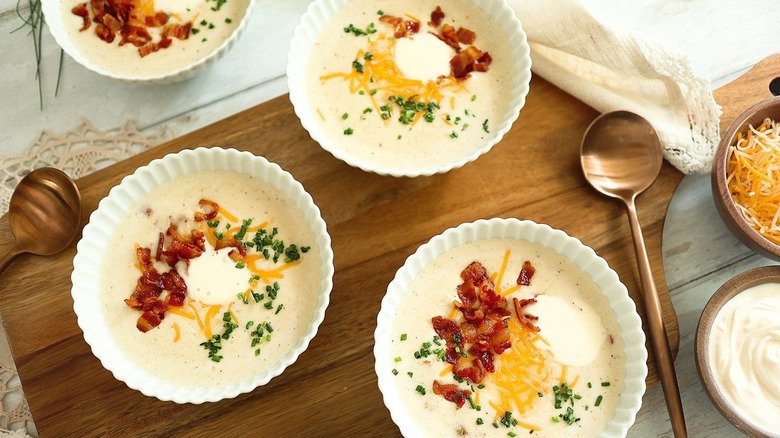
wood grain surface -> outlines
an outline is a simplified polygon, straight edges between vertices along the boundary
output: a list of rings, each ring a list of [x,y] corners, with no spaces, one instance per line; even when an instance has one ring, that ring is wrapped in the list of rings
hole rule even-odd
[[[0,283],[0,308],[36,425],[42,437],[151,436],[339,436],[396,436],[400,435],[383,404],[373,369],[373,332],[382,297],[396,270],[417,247],[445,229],[481,218],[514,217],[548,224],[582,240],[597,251],[617,272],[642,312],[638,276],[627,218],[622,203],[597,194],[582,177],[578,154],[581,137],[598,112],[540,78],[534,77],[526,104],[510,133],[483,158],[446,174],[412,179],[398,179],[370,174],[344,164],[320,148],[300,125],[285,95],[78,180],[84,198],[83,223],[112,186],[139,167],[168,153],[199,146],[227,146],[253,152],[281,165],[302,183],[321,210],[332,238],[336,267],[330,307],[315,339],[294,365],[266,385],[234,399],[200,405],[179,405],[147,397],[116,380],[91,353],[76,322],[69,291],[75,244],[61,254],[47,258],[23,254],[4,274]],[[666,162],[656,183],[637,199],[638,208],[673,350],[679,346],[678,324],[665,284],[661,256],[661,237],[666,208],[683,175]],[[4,217],[0,223],[0,252],[8,249],[13,241]],[[658,381],[651,358],[648,384]]]

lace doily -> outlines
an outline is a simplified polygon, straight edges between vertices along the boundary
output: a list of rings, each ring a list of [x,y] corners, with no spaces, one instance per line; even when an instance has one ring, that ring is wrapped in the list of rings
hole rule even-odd
[[[33,169],[44,167],[56,167],[76,179],[148,149],[174,137],[168,128],[163,128],[151,135],[139,131],[133,122],[129,122],[122,127],[104,131],[96,129],[89,121],[83,120],[80,125],[59,136],[45,130],[24,154],[12,156],[0,154],[0,216],[7,212],[12,192],[23,176]],[[38,436],[31,413],[24,395],[23,390],[0,319],[0,391],[0,438],[22,438]]]
[[[79,178],[141,152],[174,137],[168,128],[162,128],[157,132],[149,134],[141,132],[131,120],[123,126],[105,131],[98,130],[86,119],[80,125],[60,135],[56,135],[48,131],[43,131],[37,139],[24,154],[12,156],[0,155],[0,215],[6,213],[12,192],[22,177],[32,170],[41,167],[56,167],[75,179]]]

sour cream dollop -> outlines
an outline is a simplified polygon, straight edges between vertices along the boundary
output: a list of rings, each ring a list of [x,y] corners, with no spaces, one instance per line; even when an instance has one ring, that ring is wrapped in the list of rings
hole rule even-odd
[[[177,270],[187,285],[187,292],[190,298],[209,305],[228,304],[235,300],[237,294],[246,291],[249,287],[249,280],[251,276],[246,269],[237,267],[237,263],[230,258],[229,254],[234,248],[230,247],[216,250],[205,240],[205,250],[200,257],[191,259],[188,267],[182,263],[177,264]]]
[[[713,375],[724,396],[734,409],[750,422],[759,427],[771,431],[780,431],[780,379],[776,378],[780,375],[780,283],[767,283],[750,288],[740,293],[727,302],[716,315],[710,334],[709,354]]]
[[[396,41],[394,59],[396,64],[406,78],[419,80],[424,82],[437,80],[439,76],[447,76],[450,71],[449,61],[456,54],[454,50],[435,36],[429,33],[421,33],[408,38],[400,38]]]
[[[544,344],[553,354],[555,360],[562,365],[581,367],[590,363],[595,359],[608,336],[598,315],[585,306],[573,303],[554,296],[540,295],[536,297],[537,302],[528,306],[528,312],[539,318],[535,322],[545,340]]]

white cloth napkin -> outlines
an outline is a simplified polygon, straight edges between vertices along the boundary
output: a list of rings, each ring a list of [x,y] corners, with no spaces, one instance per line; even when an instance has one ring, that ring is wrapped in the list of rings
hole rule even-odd
[[[623,109],[640,114],[654,126],[662,142],[665,158],[683,173],[704,173],[710,170],[715,149],[719,140],[719,124],[720,108],[713,98],[709,79],[695,72],[688,57],[679,51],[670,49],[661,41],[628,28],[618,20],[608,20],[603,13],[597,17],[592,10],[593,2],[589,2],[587,7],[579,0],[508,0],[522,23],[531,47],[532,69],[537,74],[601,112]]]

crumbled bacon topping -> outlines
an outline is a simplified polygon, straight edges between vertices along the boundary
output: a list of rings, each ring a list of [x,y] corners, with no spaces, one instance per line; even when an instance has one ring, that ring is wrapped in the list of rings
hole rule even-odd
[[[521,324],[527,328],[531,330],[536,332],[540,331],[539,327],[534,325],[532,321],[538,320],[538,317],[527,313],[524,311],[524,307],[537,302],[536,298],[518,300],[517,298],[513,298],[513,302],[516,312],[518,318]]]
[[[457,286],[458,301],[452,303],[461,313],[465,321],[459,322],[439,316],[432,318],[432,325],[438,337],[446,343],[443,360],[452,365],[452,374],[474,384],[480,383],[488,373],[496,372],[494,358],[511,348],[508,320],[511,314],[506,298],[498,293],[486,269],[480,262],[474,261],[461,272],[462,283]],[[471,393],[453,384],[442,384],[434,379],[433,392],[454,403],[460,408]],[[539,318],[526,312],[523,307],[537,302],[535,298],[521,299],[513,298],[513,305],[520,323],[525,328],[538,332],[539,328],[532,323]],[[535,271],[529,260],[523,266],[520,277],[527,276],[528,282]],[[461,363],[462,358],[471,358],[470,363]]]
[[[89,29],[91,22],[89,17],[89,13],[86,6],[86,3],[80,3],[71,9],[73,14],[78,16],[82,18],[83,22],[82,27],[78,30],[83,31]]]
[[[483,52],[473,45],[477,36],[475,32],[469,29],[461,27],[457,29],[450,24],[441,24],[445,14],[438,5],[436,9],[432,13],[430,23],[432,27],[437,28],[438,32],[430,32],[456,51],[456,55],[450,60],[452,75],[457,79],[463,80],[469,77],[471,72],[486,72],[493,59],[488,52]],[[466,45],[465,49],[461,46]]]
[[[438,316],[432,319],[433,328],[439,337],[446,342],[445,361],[453,365],[453,373],[459,377],[478,384],[488,372],[495,372],[494,355],[500,354],[511,347],[506,319],[510,316],[506,299],[495,291],[495,286],[488,276],[485,267],[480,263],[475,261],[462,271],[461,276],[463,282],[456,289],[460,301],[453,303],[461,312],[466,321],[460,323]],[[473,358],[469,365],[461,365],[460,358],[467,353]]]
[[[394,34],[395,38],[409,37],[419,32],[420,26],[420,22],[412,19],[406,19],[389,15],[383,15],[378,19],[382,22],[392,25],[394,29]]]
[[[136,288],[130,297],[124,301],[130,307],[143,312],[137,321],[136,327],[142,332],[146,332],[159,325],[163,319],[170,306],[182,306],[186,295],[187,287],[184,281],[174,268],[160,274],[151,262],[151,249],[138,247],[136,251],[137,260],[142,273],[137,282]],[[163,291],[169,292],[164,299],[160,299]]]
[[[430,24],[434,27],[438,27],[441,23],[445,15],[442,10],[440,6],[437,6],[435,10],[431,13],[431,19]]]
[[[161,11],[153,11],[151,15],[145,15],[140,12],[140,0],[89,0],[89,8],[86,2],[78,5],[72,9],[72,13],[82,18],[83,24],[80,31],[88,30],[93,20],[96,24],[95,32],[98,38],[108,43],[113,43],[118,33],[121,37],[119,45],[131,44],[138,48],[139,56],[144,57],[161,49],[168,48],[172,43],[172,37],[181,40],[188,39],[192,28],[192,22],[181,24],[168,24],[171,15]],[[161,37],[158,41],[154,40],[148,29],[162,27]],[[90,20],[90,11],[92,16]]]
[[[438,381],[434,379],[433,386],[433,390],[434,394],[443,396],[447,400],[456,404],[458,408],[462,407],[465,403],[467,398],[471,393],[471,391],[462,389],[454,384],[442,384]]]
[[[202,232],[193,229],[190,236],[186,237],[179,234],[175,225],[171,224],[164,234],[160,232],[155,256],[155,260],[164,262],[170,267],[168,271],[161,274],[154,266],[152,262],[150,249],[140,247],[136,249],[136,256],[141,273],[133,293],[125,302],[128,306],[143,312],[137,321],[138,330],[146,332],[159,325],[163,319],[170,306],[183,306],[186,295],[187,285],[174,267],[179,260],[187,261],[200,256],[205,249],[205,238]],[[167,291],[167,295],[163,299],[159,298]]]
[[[531,262],[526,260],[523,265],[520,273],[517,280],[517,284],[522,286],[526,286],[530,285],[533,276],[535,272],[535,268],[532,266]]]

